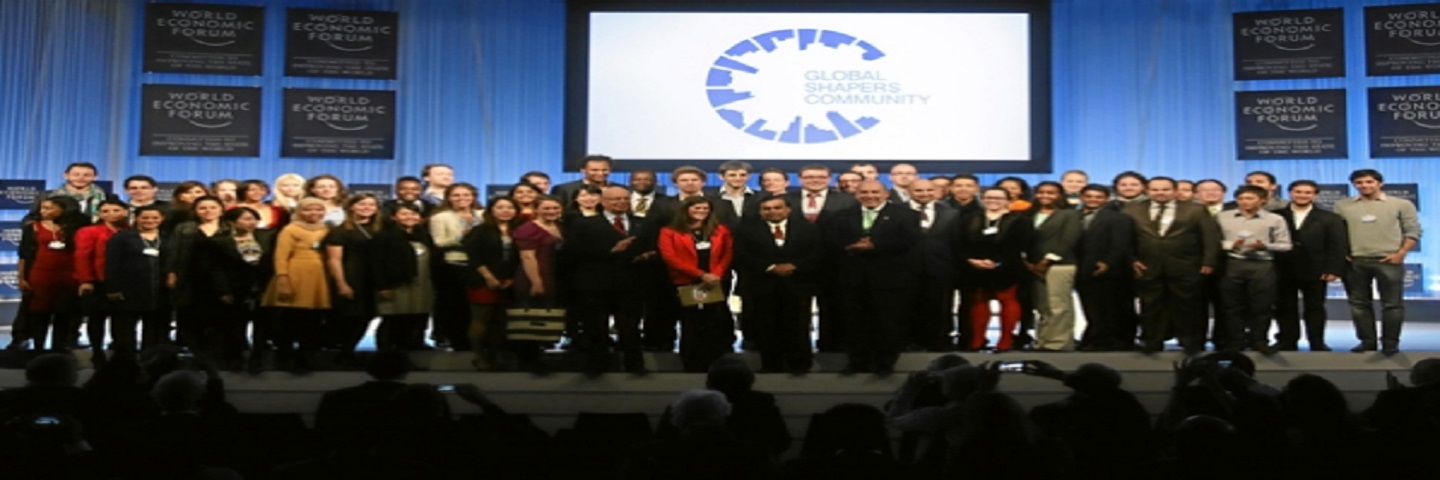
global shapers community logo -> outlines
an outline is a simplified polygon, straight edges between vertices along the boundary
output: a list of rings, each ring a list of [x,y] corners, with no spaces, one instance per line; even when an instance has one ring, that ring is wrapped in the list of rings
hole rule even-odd
[[[712,63],[706,77],[706,92],[709,104],[723,121],[740,131],[762,140],[792,144],[816,144],[848,139],[876,127],[882,121],[873,114],[878,106],[927,104],[931,95],[907,93],[900,82],[888,77],[881,62],[888,55],[872,43],[838,31],[800,28],[770,31],[742,40],[729,48]]]

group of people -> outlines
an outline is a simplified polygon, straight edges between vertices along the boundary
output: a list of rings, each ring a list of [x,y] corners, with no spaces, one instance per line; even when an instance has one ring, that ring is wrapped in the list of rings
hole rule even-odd
[[[701,371],[736,345],[736,319],[728,297],[742,300],[739,322],[744,348],[760,351],[763,372],[809,372],[814,349],[848,353],[847,373],[891,373],[901,351],[1008,350],[1160,351],[1173,338],[1189,354],[1206,350],[1298,350],[1302,320],[1310,351],[1329,350],[1324,337],[1326,283],[1340,277],[1346,283],[1360,351],[1397,352],[1403,320],[1403,262],[1421,236],[1414,204],[1384,194],[1381,172],[1359,169],[1349,177],[1359,195],[1339,201],[1332,212],[1316,207],[1317,182],[1296,179],[1284,201],[1274,175],[1253,171],[1226,204],[1226,184],[1216,179],[1189,181],[1124,172],[1102,186],[1078,170],[1035,185],[1013,176],[983,188],[973,174],[920,178],[913,164],[894,165],[885,186],[875,166],[863,163],[837,175],[824,165],[802,166],[792,190],[790,173],[734,161],[718,165],[721,186],[706,188],[710,172],[689,165],[670,172],[674,195],[662,194],[654,171],[632,171],[626,186],[611,182],[612,159],[594,154],[583,159],[583,179],[553,186],[545,172],[526,172],[504,197],[484,199],[473,185],[457,182],[450,165],[428,164],[418,177],[399,178],[392,199],[348,193],[341,178],[282,174],[272,185],[260,180],[181,183],[168,204],[155,200],[156,181],[141,174],[124,179],[125,201],[99,190],[94,165],[77,163],[65,170],[65,185],[45,195],[23,228],[20,273],[25,300],[14,346],[75,348],[82,317],[101,362],[107,326],[116,350],[136,350],[171,342],[214,353],[233,368],[242,368],[246,349],[276,349],[283,368],[306,372],[313,352],[330,348],[349,358],[377,315],[379,350],[425,350],[427,325],[437,346],[474,351],[477,369],[509,367],[544,370],[543,343],[508,339],[506,317],[511,309],[564,311],[569,347],[584,351],[587,373],[609,371],[615,348],[626,372],[646,373],[643,352],[678,350],[687,371]],[[1380,291],[1382,329],[1376,333],[1372,285]],[[986,338],[992,316],[999,317],[999,338]],[[1089,326],[1076,332],[1077,310],[1083,310]],[[812,349],[811,329],[818,308],[817,341]],[[1268,337],[1272,320],[1280,327],[1273,344]],[[262,368],[252,353],[249,369]]]
[[[790,427],[783,396],[755,389],[756,375],[742,359],[726,358],[711,364],[703,384],[678,394],[665,410],[577,414],[571,428],[550,433],[535,427],[521,397],[491,399],[475,384],[437,385],[410,381],[407,355],[395,350],[370,356],[368,382],[323,393],[308,429],[298,413],[251,413],[243,402],[229,403],[223,375],[201,356],[189,363],[172,345],[141,352],[119,352],[81,385],[75,358],[69,353],[40,354],[26,366],[26,385],[0,392],[0,458],[10,479],[200,478],[365,479],[481,477],[503,479],[833,479],[998,477],[1005,478],[1300,478],[1410,477],[1431,467],[1427,458],[1439,445],[1440,358],[1415,362],[1407,385],[1387,371],[1385,388],[1362,406],[1325,377],[1306,373],[1273,387],[1255,378],[1255,363],[1242,352],[1219,352],[1178,362],[1163,405],[1144,401],[1125,386],[1123,374],[1103,364],[1085,363],[1068,372],[1041,361],[972,363],[956,353],[937,355],[926,369],[911,373],[887,401],[836,404]],[[1052,380],[1065,387],[1049,394],[1033,391],[1029,411],[1004,388],[1017,375]]]

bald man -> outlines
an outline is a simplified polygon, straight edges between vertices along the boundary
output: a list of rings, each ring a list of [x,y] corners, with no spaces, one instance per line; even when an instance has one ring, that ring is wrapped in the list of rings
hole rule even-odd
[[[909,252],[922,238],[920,214],[906,206],[888,203],[889,192],[879,181],[862,181],[856,192],[857,205],[840,212],[823,225],[828,258],[835,264],[841,310],[845,318],[846,339],[849,362],[842,373],[848,375],[871,371],[882,376],[892,373],[904,339],[904,325],[913,310],[913,293],[918,285],[918,266]]]
[[[919,215],[919,224],[923,233],[921,240],[911,252],[914,264],[919,268],[918,275],[919,286],[913,293],[916,310],[909,319],[907,329],[908,350],[922,350],[936,352],[953,350],[950,334],[955,330],[954,303],[957,276],[954,249],[959,240],[959,212],[940,200],[945,191],[932,180],[916,180],[909,185],[910,202],[906,205]]]
[[[625,187],[609,186],[602,191],[601,203],[604,213],[588,217],[578,217],[567,227],[565,247],[570,264],[576,311],[588,348],[585,372],[593,376],[610,370],[609,338],[610,328],[609,320],[613,316],[618,336],[617,346],[621,353],[625,371],[636,374],[647,373],[641,350],[639,324],[644,303],[642,290],[645,274],[657,260],[655,224],[630,213],[631,192]]]

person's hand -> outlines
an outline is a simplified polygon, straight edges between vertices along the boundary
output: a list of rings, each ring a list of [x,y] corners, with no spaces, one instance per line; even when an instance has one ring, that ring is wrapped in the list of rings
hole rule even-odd
[[[845,250],[850,251],[862,251],[874,249],[874,245],[869,236],[863,237],[854,243],[845,247]]]
[[[166,284],[167,288],[172,289],[176,288],[178,281],[178,275],[174,273],[169,273],[166,277]]]
[[[657,251],[647,251],[636,256],[631,262],[639,262],[648,260],[658,255]]]
[[[997,266],[994,261],[987,259],[970,259],[969,262],[972,266],[978,269],[985,270],[993,270],[997,268]]]
[[[721,277],[708,273],[703,273],[700,279],[707,287],[713,287],[718,286],[721,280]]]
[[[221,295],[219,299],[223,304],[230,305],[234,304],[234,296],[230,294]]]
[[[1320,277],[1321,280],[1327,283],[1335,281],[1339,278],[1337,275],[1331,274],[1322,274]]]
[[[113,293],[107,294],[107,298],[112,301],[123,301],[124,297],[123,293],[116,292],[118,293]]]
[[[536,281],[531,286],[528,293],[532,296],[543,296],[546,292],[543,283]]]
[[[78,295],[82,297],[93,292],[95,288],[93,283],[86,282],[79,285],[78,291]]]
[[[636,237],[630,236],[616,242],[616,243],[609,252],[613,253],[617,253],[628,249],[631,244],[635,241]]]
[[[1093,276],[1101,276],[1105,274],[1109,271],[1109,265],[1104,262],[1096,262],[1096,267],[1092,275]]]
[[[22,278],[23,279],[19,279],[19,288],[22,293],[31,293],[31,287],[28,281]]]
[[[1136,278],[1143,277],[1148,268],[1143,262],[1137,260],[1133,262],[1132,266]]]
[[[276,286],[276,292],[279,301],[287,303],[293,301],[295,297],[295,292],[287,275],[278,279]]]
[[[507,279],[500,282],[499,290],[503,290],[508,289],[512,287],[514,282],[510,279]]]
[[[1265,250],[1268,248],[1266,244],[1260,240],[1256,239],[1253,243],[1249,245],[1249,249],[1257,251]]]
[[[387,289],[388,290],[381,290],[376,293],[381,298],[387,300],[394,300],[395,291]]]
[[[1380,258],[1379,262],[1383,263],[1401,265],[1404,263],[1406,257],[1406,253],[1401,252],[1397,252],[1390,255]]]
[[[488,276],[484,278],[484,282],[486,287],[492,290],[497,290],[501,289],[501,282],[496,278]]]
[[[775,265],[770,272],[771,273],[781,277],[787,277],[793,275],[797,267],[795,265],[787,263]]]
[[[1199,271],[1202,276],[1206,276],[1210,275],[1214,272],[1214,268],[1210,266],[1201,266]]]
[[[1233,243],[1230,250],[1241,250],[1244,246],[1245,240],[1243,239],[1236,239]]]
[[[338,294],[340,296],[347,299],[355,299],[355,292],[349,285],[345,284],[341,284],[337,286]]]
[[[1023,373],[1030,375],[1047,378],[1062,380],[1066,377],[1066,372],[1046,362],[1038,360],[1030,360],[1025,362]]]

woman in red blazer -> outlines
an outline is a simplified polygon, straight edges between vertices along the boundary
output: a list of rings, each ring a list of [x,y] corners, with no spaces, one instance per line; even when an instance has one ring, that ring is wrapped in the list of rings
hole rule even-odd
[[[680,355],[686,372],[706,372],[713,361],[731,352],[734,341],[734,324],[728,304],[722,300],[728,296],[728,274],[734,251],[732,234],[712,213],[712,206],[705,197],[691,197],[682,201],[670,223],[659,231],[658,248],[673,284],[677,286],[697,286],[704,290],[719,290],[721,302],[684,307],[681,311]]]

